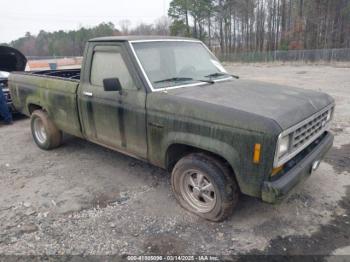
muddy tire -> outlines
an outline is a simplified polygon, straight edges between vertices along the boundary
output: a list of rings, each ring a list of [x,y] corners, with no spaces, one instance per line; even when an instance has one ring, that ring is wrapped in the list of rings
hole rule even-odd
[[[33,138],[38,147],[44,150],[49,150],[57,147],[61,145],[62,141],[62,133],[49,118],[46,112],[39,110],[35,110],[31,115],[31,129]]]
[[[223,220],[230,216],[233,211],[235,206],[238,201],[239,192],[238,187],[228,167],[216,158],[200,153],[195,153],[186,156],[179,160],[175,166],[172,173],[172,187],[176,198],[182,207],[199,216],[208,220],[218,222]]]

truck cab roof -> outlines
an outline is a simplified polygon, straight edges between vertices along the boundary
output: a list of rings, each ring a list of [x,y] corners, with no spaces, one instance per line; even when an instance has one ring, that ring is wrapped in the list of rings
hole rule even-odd
[[[110,42],[117,41],[115,42],[142,41],[160,41],[165,40],[167,41],[172,40],[177,41],[181,40],[186,41],[199,41],[199,40],[191,38],[180,37],[164,36],[111,36],[107,37],[104,37],[94,38],[88,41],[91,42]]]

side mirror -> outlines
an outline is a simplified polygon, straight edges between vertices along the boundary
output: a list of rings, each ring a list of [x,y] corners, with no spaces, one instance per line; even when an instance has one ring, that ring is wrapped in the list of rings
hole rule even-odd
[[[108,79],[103,79],[103,83],[104,91],[121,91],[122,89],[121,83],[120,82],[118,78],[106,78]]]

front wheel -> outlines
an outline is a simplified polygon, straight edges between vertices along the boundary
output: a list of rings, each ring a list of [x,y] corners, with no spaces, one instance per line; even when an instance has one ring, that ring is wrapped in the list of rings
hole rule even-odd
[[[221,221],[230,216],[238,200],[238,188],[236,183],[232,177],[230,171],[225,165],[215,158],[204,154],[196,153],[183,157],[175,166],[172,173],[172,186],[176,197],[181,206],[193,213],[210,221]]]
[[[62,137],[62,133],[49,118],[46,112],[41,110],[37,110],[32,113],[31,118],[31,129],[33,138],[38,147],[45,150],[49,150],[57,147],[61,145]]]

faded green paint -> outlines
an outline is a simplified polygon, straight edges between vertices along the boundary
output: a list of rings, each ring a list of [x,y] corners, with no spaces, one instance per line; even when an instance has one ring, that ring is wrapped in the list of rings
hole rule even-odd
[[[181,144],[193,146],[219,155],[228,161],[235,172],[241,191],[252,196],[259,196],[261,183],[272,168],[274,149],[276,143],[276,139],[281,130],[280,128],[274,121],[257,119],[255,115],[236,112],[232,110],[208,103],[203,103],[174,96],[169,93],[156,92],[148,95],[147,104],[147,108],[148,122],[163,126],[163,128],[149,127],[148,146],[149,144],[149,160],[153,163],[161,166],[165,165],[167,148],[173,144]],[[262,150],[262,162],[267,164],[257,165],[252,163],[253,151],[255,143],[260,143],[263,145]],[[247,123],[250,123],[250,128],[248,129]]]
[[[10,74],[9,81],[10,85],[9,85],[13,98],[13,104],[19,111],[29,116],[30,114],[29,109],[30,105],[36,105],[44,108],[47,112],[51,119],[53,119],[58,128],[76,136],[81,136],[80,125],[78,115],[78,110],[76,100],[76,94],[79,83],[78,81],[69,81],[62,79],[45,77],[24,73],[17,73],[15,74]]]
[[[78,104],[83,133],[85,137],[94,142],[125,152],[142,159],[147,159],[147,142],[146,119],[146,110],[145,106],[147,94],[143,84],[138,77],[136,70],[128,55],[128,51],[124,44],[114,42],[98,43],[93,42],[88,44],[85,53],[85,58],[82,72],[81,85],[78,91]],[[91,60],[96,49],[103,50],[116,50],[121,53],[133,79],[135,85],[135,89],[124,89],[121,93],[117,92],[105,92],[102,87],[93,86],[90,82]],[[84,92],[89,92],[93,93],[93,97],[84,96]]]
[[[167,168],[167,151],[173,145],[186,145],[214,153],[225,159],[233,169],[241,191],[248,195],[259,197],[268,202],[275,202],[279,194],[278,190],[269,183],[272,169],[277,138],[282,131],[308,117],[333,102],[333,99],[325,94],[290,88],[282,88],[271,84],[240,80],[234,80],[208,85],[176,89],[165,92],[151,92],[149,87],[129,47],[128,39],[115,38],[107,38],[89,42],[84,54],[84,62],[80,81],[72,81],[61,78],[46,77],[33,74],[17,73],[11,74],[9,83],[15,107],[20,111],[28,115],[30,104],[44,108],[58,128],[66,132],[147,161],[162,168]],[[90,69],[94,48],[102,46],[117,46],[121,52],[136,86],[136,90],[124,90],[120,93],[116,92],[106,92],[90,84]],[[260,143],[262,147],[260,164],[254,164],[252,160],[255,143]],[[84,97],[84,92],[94,92],[94,97]],[[324,151],[328,150],[330,141],[325,147]],[[310,166],[310,159],[306,164]]]

